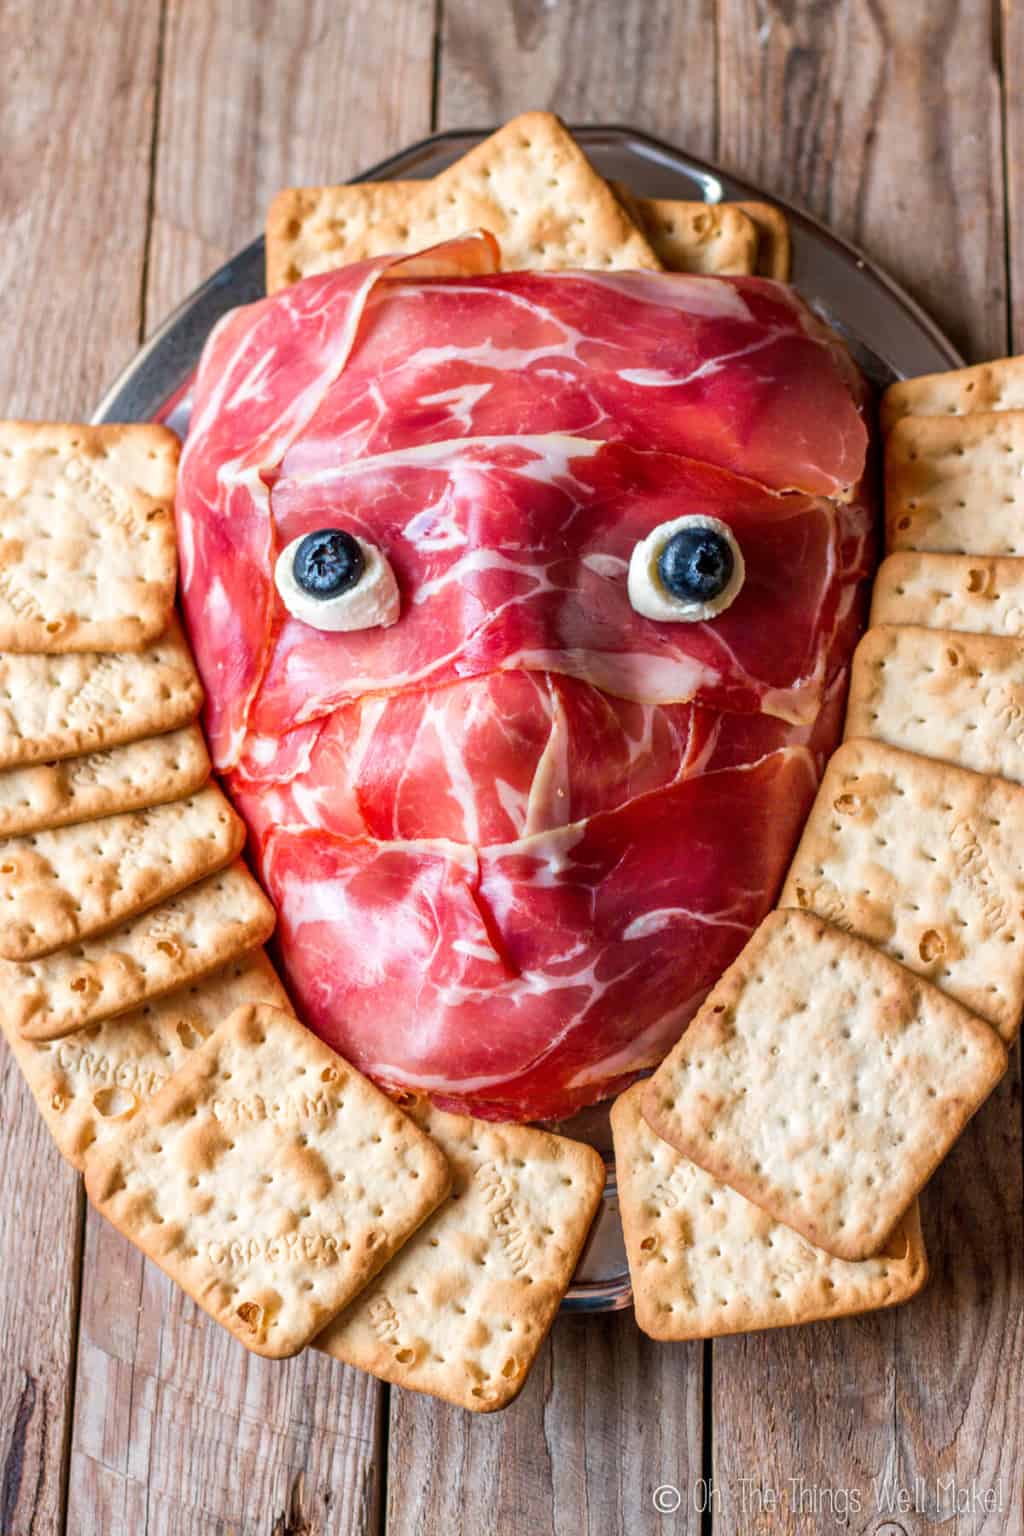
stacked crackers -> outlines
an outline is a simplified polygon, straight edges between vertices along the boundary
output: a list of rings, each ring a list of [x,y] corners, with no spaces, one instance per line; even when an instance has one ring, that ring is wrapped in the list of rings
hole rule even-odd
[[[176,560],[172,510],[178,450],[174,435],[156,426],[85,427],[8,423],[0,425],[0,977],[7,996],[3,1030],[61,1152],[85,1173],[88,1195],[102,1212],[248,1348],[266,1356],[289,1356],[311,1343],[383,1377],[482,1411],[502,1407],[519,1392],[569,1283],[601,1196],[605,1165],[591,1148],[526,1127],[495,1127],[411,1102],[402,1110],[301,1025],[262,947],[273,927],[274,910],[241,861],[244,827],[214,783],[197,718],[203,695],[174,607]]]
[[[639,1324],[657,1338],[691,1338],[841,1315],[905,1300],[925,1282],[926,1266],[915,1200],[921,1188],[1004,1073],[1024,1008],[1024,523],[1018,503],[1024,467],[1024,358],[894,385],[883,404],[887,554],[876,579],[870,627],[854,657],[844,743],[828,765],[779,901],[653,1078],[624,1094],[613,1111],[619,1189]]]
[[[500,242],[502,270],[641,269],[723,275],[758,274],[786,282],[791,264],[787,221],[778,209],[763,203],[714,204],[637,197],[620,184],[608,184],[593,168],[570,133],[553,113],[529,112],[511,120],[431,181],[390,182],[284,189],[271,204],[266,227],[267,291],[273,293],[300,279],[370,257],[419,251],[477,228],[489,230]]]
[[[173,605],[177,564],[173,515],[178,442],[161,426],[84,426],[2,423],[0,435],[0,979],[6,999],[2,1027],[62,1151],[79,1168],[90,1148],[111,1138],[160,1084],[183,1052],[182,1040],[208,1032],[205,991],[213,998],[284,997],[258,949],[273,928],[273,909],[240,861],[245,828],[214,784],[200,727],[201,685]]]

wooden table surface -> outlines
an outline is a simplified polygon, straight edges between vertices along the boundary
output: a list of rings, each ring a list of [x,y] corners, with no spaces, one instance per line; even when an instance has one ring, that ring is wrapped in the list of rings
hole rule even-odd
[[[0,1536],[228,1536],[394,1535],[610,1536],[666,1530],[718,1536],[789,1532],[1021,1534],[1024,1475],[1022,1133],[1019,1060],[927,1192],[924,1207],[934,1275],[925,1294],[901,1312],[708,1344],[657,1346],[639,1334],[630,1315],[559,1320],[520,1400],[504,1415],[475,1417],[381,1385],[310,1352],[282,1365],[248,1356],[85,1206],[79,1179],[61,1163],[7,1054],[0,1079]],[[343,179],[435,129],[496,123],[526,106],[552,106],[570,121],[623,122],[648,130],[804,205],[868,251],[917,297],[972,360],[1024,348],[1024,5],[991,0],[232,0],[0,0],[0,415],[75,419],[90,412],[106,385],[165,313],[260,228],[266,201],[282,184]]]

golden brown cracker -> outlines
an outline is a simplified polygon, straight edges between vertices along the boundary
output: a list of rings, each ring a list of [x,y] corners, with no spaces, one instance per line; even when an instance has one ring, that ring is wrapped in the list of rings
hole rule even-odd
[[[445,1113],[420,1099],[407,1111],[442,1149],[452,1169],[452,1195],[358,1299],[330,1325],[316,1343],[334,1357],[401,1386],[429,1393],[474,1411],[492,1411],[506,1406],[520,1391],[572,1277],[601,1196],[606,1174],[601,1156],[589,1146],[522,1125],[497,1124]]]
[[[879,1252],[917,1194],[1006,1070],[1007,1054],[994,1029],[943,993],[870,946],[803,911],[771,912],[709,995],[680,1041],[644,1087],[641,1108],[651,1127],[686,1157],[833,1256],[856,1263]]]
[[[262,944],[274,927],[274,909],[241,860],[105,934],[38,960],[22,962],[0,961],[0,985],[6,994],[8,1019],[28,1040],[56,1039],[170,993],[214,971]]]
[[[900,1304],[919,1292],[927,1278],[927,1262],[916,1202],[879,1255],[854,1263],[834,1258],[707,1173],[656,1135],[641,1114],[642,1083],[621,1094],[611,1111],[619,1201],[638,1327],[652,1338],[667,1341],[707,1338],[847,1316]]]
[[[846,738],[870,737],[911,752],[956,763],[975,772],[996,774],[1017,783],[1024,783],[1024,648],[1017,639],[909,626],[882,625],[869,629],[858,645],[853,661],[845,727]]]
[[[170,619],[176,581],[176,551],[173,504],[179,449],[177,437],[166,428],[152,423],[98,426],[0,421],[0,650],[43,653],[121,651],[143,647],[164,632]]]
[[[84,755],[175,730],[196,720],[204,695],[179,620],[173,619],[166,632],[141,651],[54,655],[0,654],[0,769]]]
[[[141,1107],[121,1138],[86,1155],[86,1190],[100,1211],[247,1348],[278,1359],[296,1353],[360,1291],[447,1194],[448,1167],[441,1151],[376,1088],[313,1035],[292,1014],[260,1003],[239,1008],[188,1056],[156,1096]]]
[[[0,836],[12,836],[77,824],[161,804],[193,794],[210,778],[210,759],[200,726],[195,725],[102,752],[0,772]]]
[[[255,949],[217,971],[169,995],[58,1040],[36,1042],[23,1039],[4,1012],[0,1017],[0,1026],[61,1153],[76,1169],[84,1167],[85,1154],[93,1146],[116,1142],[139,1109],[158,1092],[181,1063],[233,1010],[246,1003],[262,1002],[290,1011],[288,998],[263,950]]]
[[[849,740],[831,758],[780,897],[782,906],[799,906],[875,945],[994,1025],[1007,1045],[1014,1040],[1024,1002],[1024,788],[869,740]]]
[[[192,796],[153,808],[0,841],[0,958],[28,961],[88,938],[140,912],[230,863],[240,854],[245,840],[245,827],[216,785],[209,784]]]

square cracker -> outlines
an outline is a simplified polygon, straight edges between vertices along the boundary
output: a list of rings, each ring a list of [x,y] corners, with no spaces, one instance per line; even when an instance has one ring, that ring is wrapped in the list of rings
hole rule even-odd
[[[287,1011],[291,1008],[284,990],[263,950],[255,949],[216,972],[161,999],[58,1040],[37,1043],[23,1039],[4,1014],[0,1012],[0,1026],[60,1152],[74,1166],[82,1170],[88,1149],[117,1141],[138,1110],[153,1097],[182,1062],[233,1010],[246,1003],[267,1003]]]
[[[993,1028],[880,952],[803,911],[771,912],[710,994],[679,1042],[643,1089],[642,1113],[657,1133],[704,1169],[833,1256],[857,1262],[878,1253],[910,1204],[1007,1068],[1006,1052]]]
[[[241,853],[245,840],[245,826],[217,787],[210,783],[191,797],[148,809],[0,841],[0,957],[13,961],[37,958],[98,933],[150,907],[230,863]]]
[[[268,211],[265,236],[267,294],[272,294],[304,278],[341,267],[352,262],[387,253],[388,247],[380,244],[376,232],[379,227],[387,230],[390,239],[396,239],[396,227],[409,203],[427,183],[419,181],[387,181],[282,189],[275,197]],[[414,250],[416,241],[407,233],[405,241],[395,249]]]
[[[893,384],[884,393],[881,409],[881,423],[886,434],[904,417],[945,416],[1024,408],[1024,357],[1012,357],[943,373],[927,375]]]
[[[921,626],[973,633],[1024,638],[1024,559],[903,551],[887,556],[876,574],[872,594],[871,623]]]
[[[273,293],[304,277],[330,270],[376,253],[376,226],[386,227],[391,237],[411,197],[423,189],[424,182],[393,181],[283,190],[271,205],[266,232],[267,292]],[[766,208],[768,215],[779,212],[764,205],[703,204],[638,198],[616,183],[615,192],[666,268],[689,273],[753,273],[775,277],[788,275],[788,245],[780,241],[778,231],[766,223],[759,234],[754,208]],[[554,253],[537,264],[538,269],[550,270]],[[784,216],[777,215],[788,242],[788,229]],[[408,235],[404,244],[412,250],[416,240]]]
[[[0,769],[83,755],[174,730],[196,720],[204,699],[196,669],[179,621],[174,618],[165,633],[143,650],[112,653],[67,654],[58,656],[0,653]]]
[[[29,1040],[56,1039],[135,1008],[193,982],[262,944],[273,930],[275,915],[271,904],[241,861],[237,862],[105,934],[38,960],[22,962],[0,961],[0,987],[7,999],[8,1020]]]
[[[286,189],[274,200],[267,219],[268,291],[272,293],[297,277],[384,253],[417,251],[476,228],[486,228],[499,240],[502,270],[584,268],[657,270],[661,266],[649,243],[556,116],[534,111],[513,119],[431,181],[406,184],[403,196],[353,188]]]
[[[210,777],[210,761],[201,729],[195,725],[95,754],[15,768],[0,774],[0,836],[12,836],[81,823],[176,800],[197,792]]]
[[[357,1300],[328,1327],[316,1344],[334,1357],[401,1386],[428,1393],[474,1411],[492,1411],[506,1406],[520,1391],[569,1284],[606,1182],[603,1158],[589,1146],[522,1125],[496,1124],[442,1112],[423,1100],[406,1110],[444,1151],[452,1169],[452,1196]]]
[[[666,1341],[706,1338],[852,1315],[902,1303],[917,1293],[927,1280],[927,1262],[916,1202],[879,1255],[854,1263],[832,1257],[699,1168],[656,1135],[641,1115],[642,1082],[618,1097],[611,1112],[619,1200],[637,1324],[649,1337]]]
[[[780,898],[780,905],[803,908],[877,946],[994,1025],[1007,1045],[1016,1037],[1024,999],[1024,788],[868,740],[849,740],[831,757]]]
[[[924,756],[957,763],[976,772],[993,774],[1024,784],[1024,644],[1009,637],[968,634],[924,627],[883,625],[867,630],[854,655],[845,727],[846,738],[870,737]]]
[[[0,421],[0,650],[34,652],[117,651],[141,647],[161,634],[170,620],[176,580],[176,546],[172,507],[180,445],[171,430],[151,423],[97,426]]]
[[[906,417],[894,427],[885,445],[886,550],[911,549],[942,553],[1002,556],[1024,556],[1024,410],[956,417]]]
[[[97,1208],[212,1316],[255,1353],[278,1358],[295,1354],[350,1301],[443,1199],[450,1185],[443,1153],[378,1090],[287,1012],[258,1003],[235,1010],[184,1062],[154,1098],[141,1108],[121,1139],[86,1157],[86,1190]]]
[[[749,275],[755,271],[758,253],[758,231],[751,218],[736,205],[635,197],[624,185],[614,183],[615,192],[636,224],[643,232],[662,266],[667,270],[709,275]]]

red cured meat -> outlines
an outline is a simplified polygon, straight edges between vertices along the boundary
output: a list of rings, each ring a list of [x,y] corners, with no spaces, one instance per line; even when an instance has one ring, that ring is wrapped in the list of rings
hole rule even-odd
[[[314,831],[274,830],[266,841],[262,868],[279,911],[279,943],[300,1011],[313,1028],[356,1065],[391,1086],[421,1086],[452,1104],[500,1116],[561,1117],[663,1055],[763,913],[784,871],[791,844],[790,815],[765,815],[765,807],[781,805],[802,819],[812,799],[817,776],[807,751],[789,748],[750,766],[701,775],[575,824],[497,847],[339,839]]]
[[[873,554],[863,387],[844,351],[789,290],[756,279],[695,279],[666,274],[497,274],[494,243],[474,236],[414,259],[368,262],[306,282],[225,318],[204,354],[179,486],[178,511],[185,613],[208,694],[207,722],[214,758],[251,829],[258,868],[278,906],[280,955],[304,1018],[347,1057],[389,1086],[423,1086],[442,1102],[500,1118],[560,1117],[607,1094],[661,1057],[772,901],[841,719],[847,662],[862,621],[861,587]],[[288,615],[272,583],[275,557],[288,541],[322,526],[341,526],[382,548],[398,579],[402,612],[395,626],[342,634],[317,631]],[[727,522],[743,551],[747,579],[734,604],[708,624],[655,623],[632,610],[624,581],[632,548],[658,524],[692,511]]]

